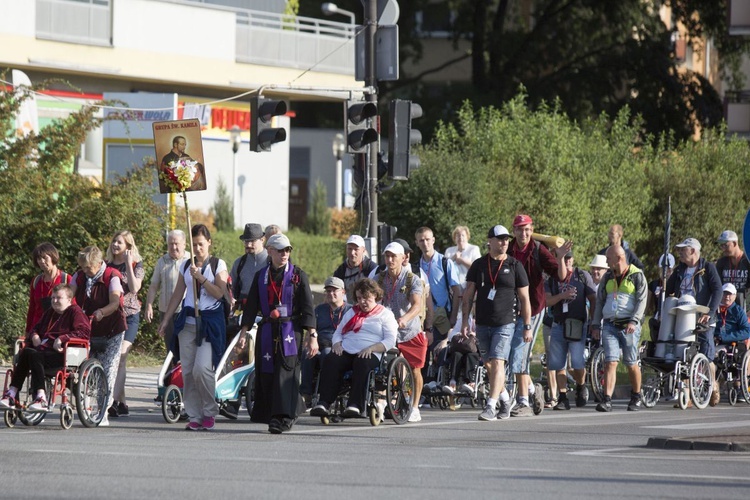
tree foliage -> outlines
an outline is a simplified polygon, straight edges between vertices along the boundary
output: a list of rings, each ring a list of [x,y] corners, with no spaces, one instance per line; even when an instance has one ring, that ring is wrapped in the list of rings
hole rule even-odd
[[[605,115],[579,123],[568,119],[558,102],[532,111],[522,93],[500,109],[489,107],[476,110],[467,102],[462,108],[455,123],[439,125],[434,141],[419,151],[423,166],[408,180],[382,195],[380,219],[398,227],[400,236],[411,241],[415,229],[423,224],[433,228],[440,249],[451,245],[450,233],[457,224],[470,226],[476,243],[482,242],[488,228],[501,223],[510,229],[513,216],[526,212],[534,218],[536,232],[574,239],[578,264],[585,265],[597,251],[607,245],[607,228],[616,222],[624,227],[626,240],[653,269],[663,246],[666,200],[671,195],[673,214],[672,244],[691,235],[704,242],[706,256],[715,259],[719,254],[711,243],[724,228],[738,231],[750,201],[750,175],[745,166],[750,159],[750,149],[745,141],[729,140],[720,130],[705,134],[701,142],[677,141],[663,136],[660,141],[648,141],[626,107],[611,119]]]
[[[219,231],[230,231],[234,229],[234,217],[233,198],[229,193],[223,178],[219,177],[217,185],[216,197],[211,211],[214,218],[215,228]]]
[[[0,132],[4,138],[0,152],[0,245],[3,251],[0,255],[0,280],[5,284],[0,289],[0,354],[12,347],[12,340],[24,332],[30,280],[39,272],[30,259],[33,248],[45,240],[57,246],[61,259],[58,267],[71,274],[77,269],[76,256],[81,248],[94,244],[105,250],[115,231],[127,229],[133,233],[146,267],[150,271],[158,258],[164,252],[163,223],[164,209],[151,201],[157,187],[153,184],[155,165],[149,164],[135,168],[126,176],[114,182],[104,182],[101,186],[70,171],[88,131],[100,125],[102,121],[94,116],[95,108],[86,107],[23,138],[15,137],[14,116],[21,102],[30,95],[28,90],[18,95],[8,92],[0,93]]]

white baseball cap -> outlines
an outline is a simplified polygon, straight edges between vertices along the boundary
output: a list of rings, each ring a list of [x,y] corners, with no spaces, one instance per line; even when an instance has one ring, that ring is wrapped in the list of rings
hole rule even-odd
[[[396,242],[392,242],[387,245],[383,251],[383,254],[389,252],[395,255],[404,255],[405,253],[404,247],[400,244]]]
[[[349,244],[355,244],[359,247],[365,248],[365,244],[364,240],[361,236],[357,235],[351,235],[348,239],[346,243]]]

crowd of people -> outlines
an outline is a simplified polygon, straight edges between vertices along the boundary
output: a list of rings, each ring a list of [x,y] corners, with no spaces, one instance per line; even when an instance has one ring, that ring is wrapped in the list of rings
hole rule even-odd
[[[668,253],[658,259],[663,275],[649,283],[636,254],[623,237],[623,227],[613,224],[608,233],[609,245],[593,256],[586,269],[576,266],[572,240],[546,246],[536,238],[532,217],[522,213],[513,219],[510,230],[499,224],[489,228],[482,246],[471,244],[469,227],[457,226],[451,236],[456,244],[439,253],[432,228],[420,227],[413,236],[420,255],[413,260],[410,243],[399,238],[385,245],[379,260],[368,257],[364,238],[354,234],[347,239],[345,259],[324,282],[324,302],[315,308],[307,274],[293,263],[291,240],[277,227],[248,223],[240,236],[245,252],[230,265],[213,255],[210,230],[201,223],[192,227],[192,254],[186,251],[186,234],[176,229],[167,235],[167,251],[156,263],[142,311],[138,295],[146,272],[133,236],[128,230],[115,233],[105,253],[91,245],[78,253],[78,269],[72,276],[58,269],[59,253],[51,243],[41,243],[32,253],[33,264],[42,272],[31,281],[24,348],[0,402],[0,410],[17,409],[19,392],[29,372],[34,399],[28,410],[47,411],[43,370],[62,363],[62,344],[72,337],[90,339],[92,352],[103,363],[109,384],[108,411],[100,425],[129,414],[125,391],[127,356],[135,340],[142,312],[145,322],[158,321],[158,331],[182,365],[187,431],[212,430],[218,413],[214,373],[230,336],[239,330],[241,343],[256,322],[254,398],[250,421],[266,424],[270,433],[286,433],[307,410],[312,416],[328,417],[346,372],[351,371],[351,391],[342,417],[351,418],[366,414],[368,376],[388,350],[396,348],[411,368],[414,384],[409,422],[421,421],[421,392],[436,390],[435,368],[447,364],[449,376],[438,389],[451,396],[471,393],[475,382],[469,375],[482,359],[490,390],[478,419],[483,421],[539,415],[545,407],[563,411],[587,405],[585,346],[588,338],[601,343],[605,354],[604,395],[595,410],[611,412],[618,362],[622,359],[631,383],[630,412],[641,409],[640,336],[646,314],[651,314],[652,339],[660,327],[662,297],[691,298],[701,312],[696,315],[699,350],[711,360],[731,344],[747,345],[750,334],[745,298],[750,280],[750,265],[733,230],[723,231],[717,240],[724,255],[714,264],[701,257],[701,243],[691,236],[674,247],[679,259]],[[539,330],[543,331],[547,359],[548,399],[530,380],[531,350]],[[513,401],[507,389],[506,372],[511,374],[517,390]],[[236,326],[228,318],[223,306],[228,297]],[[573,379],[574,396],[568,396],[568,376]],[[719,403],[718,385],[710,404]]]

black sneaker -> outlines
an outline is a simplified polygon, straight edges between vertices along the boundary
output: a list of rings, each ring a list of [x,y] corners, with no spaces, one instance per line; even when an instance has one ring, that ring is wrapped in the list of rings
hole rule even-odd
[[[571,406],[566,394],[567,393],[560,393],[560,398],[559,396],[558,402],[553,408],[553,410],[570,410]]]
[[[576,407],[582,407],[586,406],[589,396],[589,392],[587,386],[582,385],[576,387]]]
[[[114,418],[120,417],[119,416],[118,407],[119,403],[117,401],[113,401],[113,404],[107,409],[109,417]]]
[[[329,415],[328,407],[327,405],[323,403],[319,403],[319,404],[312,408],[310,412],[310,415],[316,417],[328,417]]]
[[[611,399],[605,399],[599,403],[596,407],[596,410],[600,412],[611,412],[612,408]]]
[[[119,417],[128,417],[129,415],[129,410],[128,406],[124,403],[123,402],[119,402],[117,406],[117,412]]]
[[[640,393],[631,393],[631,398],[627,408],[628,411],[638,411],[641,409],[642,405],[641,397]]]

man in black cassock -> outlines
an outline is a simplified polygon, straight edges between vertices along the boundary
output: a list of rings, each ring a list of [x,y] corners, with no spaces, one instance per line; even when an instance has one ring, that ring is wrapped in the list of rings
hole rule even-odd
[[[268,424],[269,433],[278,434],[291,429],[299,414],[304,413],[305,406],[299,392],[301,343],[303,339],[303,329],[308,330],[315,327],[313,302],[307,275],[289,261],[292,247],[286,235],[277,234],[270,237],[266,245],[271,263],[256,273],[251,286],[243,313],[242,330],[247,330],[253,323],[257,315],[261,316],[255,343],[255,390],[251,421]]]

